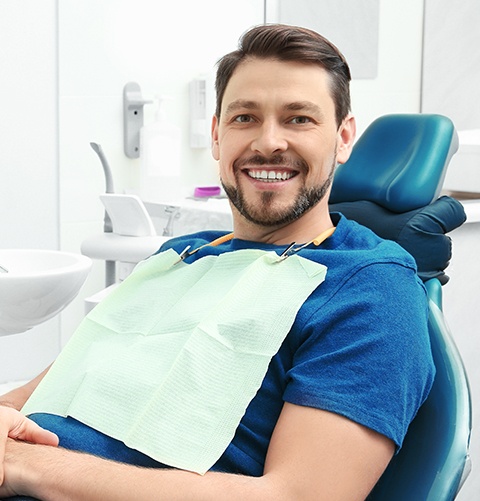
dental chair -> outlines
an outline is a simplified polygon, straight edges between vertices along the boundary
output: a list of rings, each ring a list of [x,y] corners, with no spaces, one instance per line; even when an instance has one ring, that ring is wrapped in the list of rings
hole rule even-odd
[[[436,371],[436,375],[432,391],[412,423],[400,452],[395,456],[368,498],[369,501],[449,501],[454,499],[470,471],[469,446],[471,427],[471,402],[468,381],[461,358],[450,333],[442,312],[442,286],[449,280],[444,270],[448,265],[451,254],[451,242],[446,233],[463,224],[466,218],[461,204],[450,197],[439,197],[449,160],[458,148],[458,139],[454,126],[448,118],[438,115],[385,115],[372,123],[358,140],[347,163],[336,168],[330,201],[330,211],[337,211],[375,231],[379,236],[396,241],[412,254],[417,263],[419,276],[424,281],[429,299],[429,331]]]

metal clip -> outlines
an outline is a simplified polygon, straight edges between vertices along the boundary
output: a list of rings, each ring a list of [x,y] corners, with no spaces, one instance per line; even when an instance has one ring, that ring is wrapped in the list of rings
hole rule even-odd
[[[291,255],[290,252],[294,246],[296,242],[292,242],[283,252],[279,257],[276,263],[284,261],[286,259]]]
[[[174,266],[182,261],[186,258],[188,257],[189,253],[190,252],[188,252],[191,247],[191,245],[187,245],[183,251],[179,254],[179,258],[178,259],[173,265]]]

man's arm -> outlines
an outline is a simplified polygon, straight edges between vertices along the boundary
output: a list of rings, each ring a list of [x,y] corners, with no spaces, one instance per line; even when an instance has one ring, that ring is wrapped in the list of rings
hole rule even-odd
[[[69,499],[82,501],[86,500],[118,501],[134,499],[185,500],[276,500],[361,500],[365,498],[387,465],[394,452],[394,444],[383,436],[336,414],[320,410],[286,403],[272,437],[267,456],[264,475],[258,478],[229,474],[209,472],[203,476],[184,471],[140,468],[62,449],[9,441],[7,448],[5,485],[0,490],[0,495],[26,494],[50,501]]]
[[[0,486],[3,480],[3,464],[5,453],[7,437],[41,444],[52,445],[58,445],[58,439],[56,435],[48,431],[43,429],[20,413],[20,410],[31,394],[38,385],[48,371],[48,367],[40,374],[30,382],[0,397]]]

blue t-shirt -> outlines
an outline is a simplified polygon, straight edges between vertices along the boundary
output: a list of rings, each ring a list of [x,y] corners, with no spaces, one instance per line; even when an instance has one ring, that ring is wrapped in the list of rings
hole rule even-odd
[[[332,236],[318,247],[311,245],[300,251],[301,256],[326,265],[328,269],[325,281],[314,291],[301,308],[290,331],[277,354],[273,357],[262,385],[249,405],[232,441],[211,470],[257,476],[262,475],[269,442],[284,402],[317,408],[340,414],[388,437],[400,448],[409,424],[426,398],[433,382],[434,370],[427,329],[428,310],[425,290],[417,275],[413,258],[397,244],[379,238],[365,227],[334,214],[337,229]],[[72,419],[45,415],[33,415],[33,420],[60,435],[60,445],[121,461],[146,466],[164,466],[120,443],[95,431]],[[206,246],[185,260],[189,263],[204,256],[248,248],[257,248],[282,253],[286,247],[234,239],[215,247]],[[169,240],[161,249],[173,248],[180,253],[188,244],[194,249],[213,241],[226,232],[207,231]],[[268,297],[264,305],[268,309]]]

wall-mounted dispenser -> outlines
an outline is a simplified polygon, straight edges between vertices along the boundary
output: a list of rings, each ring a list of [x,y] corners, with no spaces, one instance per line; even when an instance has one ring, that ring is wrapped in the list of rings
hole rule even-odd
[[[205,74],[192,80],[189,85],[190,117],[190,147],[194,149],[203,148],[210,148],[211,144],[211,120],[215,110],[215,104],[214,75],[210,74]]]
[[[191,81],[189,85],[190,105],[190,146],[193,148],[206,148],[210,146],[210,140],[207,119],[207,101],[206,88],[207,82],[205,78],[200,78]]]
[[[140,86],[135,82],[129,82],[124,86],[123,93],[123,107],[124,129],[124,151],[126,156],[130,158],[138,158],[140,155],[140,130],[143,126],[144,121],[143,106],[154,101],[143,99]]]

